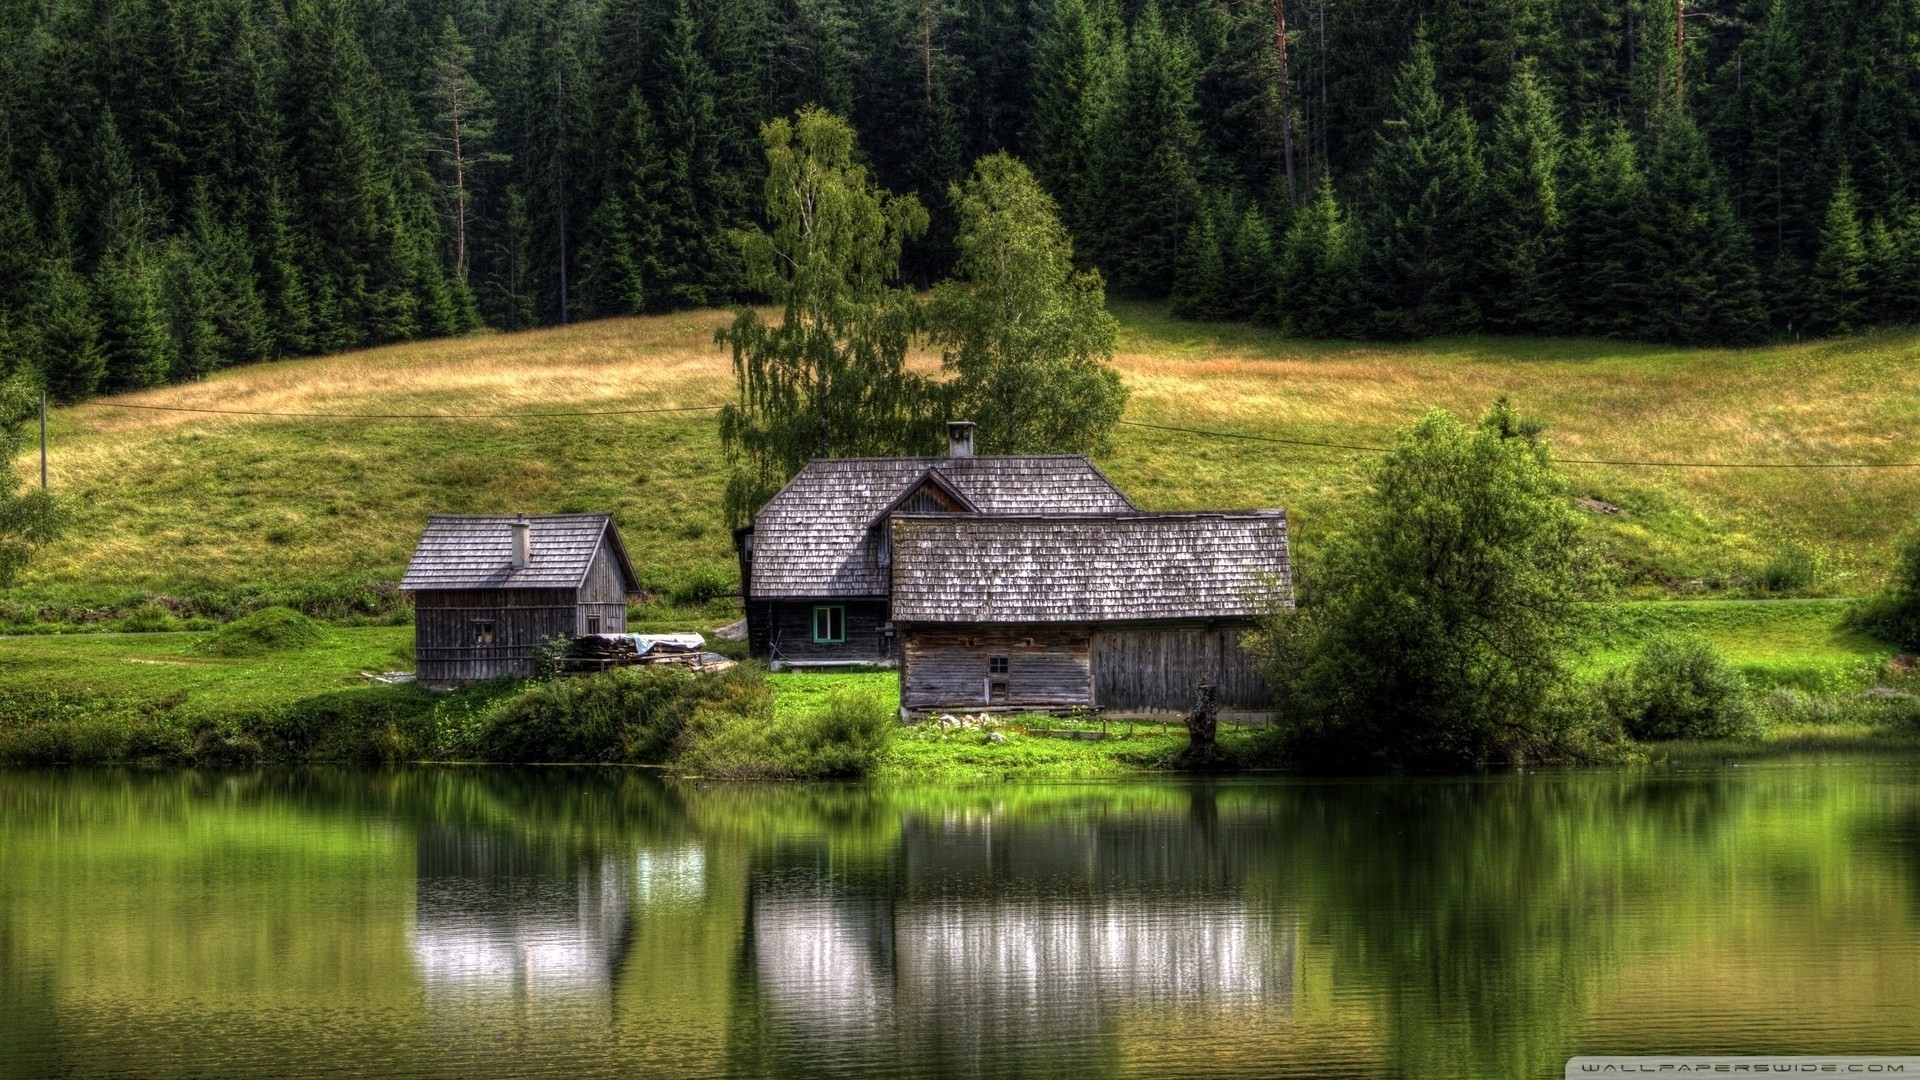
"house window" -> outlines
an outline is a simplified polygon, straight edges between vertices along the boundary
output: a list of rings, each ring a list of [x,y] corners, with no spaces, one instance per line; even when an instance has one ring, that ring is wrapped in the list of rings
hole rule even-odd
[[[490,645],[494,643],[495,623],[490,620],[477,620],[472,622],[473,638],[473,643],[477,645]]]
[[[589,635],[597,635],[601,633],[602,620],[600,615],[596,614],[586,616],[586,633]]]
[[[989,674],[1000,675],[1006,675],[1009,668],[1008,657],[1002,656],[991,656],[989,660]]]
[[[812,641],[817,644],[839,644],[845,642],[845,611],[843,606],[834,605],[830,606],[823,605],[813,608],[813,630]]]

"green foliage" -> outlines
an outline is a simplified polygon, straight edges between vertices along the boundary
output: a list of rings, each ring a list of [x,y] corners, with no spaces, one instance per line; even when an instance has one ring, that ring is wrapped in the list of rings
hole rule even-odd
[[[735,234],[753,287],[767,293],[782,310],[781,323],[771,326],[754,309],[742,309],[716,339],[731,348],[739,397],[721,415],[721,433],[732,467],[726,499],[729,518],[743,523],[808,460],[815,457],[899,454],[926,440],[924,380],[907,370],[904,360],[920,315],[911,291],[894,285],[904,241],[925,231],[928,215],[914,196],[894,196],[873,185],[864,166],[854,163],[854,130],[840,117],[812,107],[766,124],[761,131],[769,170],[764,189],[771,230]]]
[[[1820,248],[1813,269],[1810,329],[1831,334],[1848,334],[1866,324],[1868,252],[1859,218],[1856,198],[1848,172],[1843,168],[1832,193],[1820,233]]]
[[[1894,568],[1887,592],[1882,596],[1861,603],[1851,618],[1854,623],[1875,633],[1899,647],[1914,652],[1920,652],[1920,526],[1915,526],[1897,545]]]
[[[1756,737],[1761,731],[1742,676],[1706,642],[1696,638],[1661,637],[1649,642],[1634,663],[1611,674],[1602,688],[1607,707],[1628,734],[1639,740]]]
[[[46,491],[36,489],[22,492],[18,474],[9,470],[0,473],[0,589],[11,584],[37,550],[55,541],[68,528],[69,511]],[[0,380],[0,462],[12,462],[31,439],[28,428],[39,407],[39,387],[27,372],[17,372]]]
[[[941,284],[933,293],[928,315],[933,340],[942,347],[943,367],[949,375],[947,415],[975,421],[979,447],[990,453],[1097,452],[1105,449],[1109,434],[1124,409],[1127,393],[1111,363],[1119,323],[1106,311],[1103,281],[1097,271],[1074,271],[1072,242],[1056,216],[1054,203],[1023,165],[1004,153],[980,159],[970,180],[949,192],[959,217],[959,280]]]
[[[270,606],[251,613],[219,628],[201,642],[201,650],[209,655],[231,657],[257,656],[308,647],[322,640],[320,626],[304,615],[287,607]]]
[[[1165,296],[1173,282],[1185,233],[1202,206],[1202,136],[1196,120],[1196,61],[1193,43],[1179,27],[1168,27],[1157,4],[1151,2],[1130,28],[1123,60],[1115,66],[1109,107],[1103,112],[1097,134],[1095,183],[1100,226],[1088,237],[1090,253],[1118,287],[1134,294]]]
[[[890,703],[880,695],[846,687],[832,691],[818,708],[806,711],[780,710],[705,710],[693,716],[675,754],[679,766],[698,775],[742,779],[848,779],[864,777],[875,769],[891,742],[898,720]]]
[[[1283,330],[1298,337],[1339,337],[1353,332],[1357,324],[1356,296],[1358,277],[1355,246],[1351,240],[1350,227],[1342,213],[1330,179],[1323,175],[1313,199],[1301,209],[1282,247],[1276,307]]]
[[[593,762],[662,763],[685,727],[698,716],[765,720],[771,713],[771,694],[756,669],[743,666],[718,674],[696,674],[677,666],[618,668],[602,674],[554,680],[532,686],[493,712],[477,739],[477,751],[488,760],[511,762]]]
[[[1298,613],[1280,615],[1268,635],[1267,664],[1295,754],[1340,768],[1453,769],[1560,754],[1549,703],[1566,681],[1585,613],[1582,604],[1597,584],[1564,488],[1536,428],[1523,422],[1502,401],[1471,429],[1440,409],[1419,420],[1378,468],[1355,525],[1329,545],[1322,568],[1304,579]]]
[[[156,601],[149,601],[134,608],[120,622],[120,630],[131,633],[156,633],[180,630],[179,620],[170,609]]]

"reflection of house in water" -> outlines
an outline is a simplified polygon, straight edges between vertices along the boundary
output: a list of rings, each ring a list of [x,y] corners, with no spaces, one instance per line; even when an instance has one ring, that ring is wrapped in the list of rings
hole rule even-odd
[[[554,847],[537,847],[519,838],[430,826],[420,832],[417,843],[416,921],[412,939],[413,958],[430,991],[499,994],[528,998],[596,996],[608,1000],[627,946],[629,870],[612,856],[584,855]]]
[[[1245,897],[1244,884],[1264,849],[1267,823],[1142,817],[1039,825],[960,819],[907,825],[896,865],[884,879],[863,883],[813,881],[789,866],[758,875],[751,911],[753,966],[761,1002],[787,1041],[827,1039],[864,1045],[869,1053],[974,1063],[987,1071],[1018,1070],[1051,1044],[1096,1038],[1130,1009],[1263,1015],[1291,1007],[1295,933],[1291,919]]]

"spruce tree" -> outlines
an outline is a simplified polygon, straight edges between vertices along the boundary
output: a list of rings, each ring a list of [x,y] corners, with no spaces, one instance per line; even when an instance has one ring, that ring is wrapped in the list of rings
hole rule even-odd
[[[35,288],[36,300],[28,312],[21,335],[27,353],[55,401],[78,402],[95,394],[105,373],[106,361],[101,326],[85,280],[66,258],[49,257],[42,261]]]
[[[1274,297],[1279,282],[1278,267],[1271,229],[1259,207],[1250,203],[1239,215],[1226,246],[1226,268],[1231,317],[1266,322],[1274,318]]]
[[[1349,226],[1338,203],[1330,177],[1322,174],[1313,199],[1302,206],[1286,235],[1280,259],[1278,291],[1274,303],[1280,325],[1287,334],[1298,337],[1321,338],[1349,336],[1357,330],[1356,292],[1357,270]]]
[[[1812,270],[1809,331],[1820,334],[1847,335],[1865,327],[1867,320],[1868,282],[1867,275],[1869,254],[1860,222],[1856,197],[1848,171],[1843,167],[1833,189],[1820,232],[1820,248]]]
[[[1529,63],[1517,67],[1494,123],[1487,151],[1486,249],[1483,307],[1489,329],[1520,333],[1546,333],[1558,331],[1566,321],[1558,280],[1564,239],[1559,187],[1566,143],[1547,87]]]
[[[662,266],[663,172],[661,154],[646,101],[637,87],[630,90],[620,121],[609,137],[609,166],[600,201],[588,223],[589,244],[582,254],[581,291],[585,308],[596,314],[639,314],[657,305],[651,298],[652,289],[664,290],[671,279]]]
[[[166,381],[173,367],[173,347],[162,303],[162,283],[159,265],[143,244],[129,241],[118,246],[102,263],[94,278],[93,296],[97,308],[103,358],[101,389],[111,391],[154,387]]]
[[[725,169],[723,138],[727,133],[719,112],[720,89],[714,69],[698,47],[698,27],[688,0],[675,0],[660,59],[658,144],[653,153],[660,155],[658,205],[654,219],[660,237],[650,257],[658,261],[649,310],[663,310],[705,306],[726,301],[742,291],[742,267],[726,231],[744,222],[747,187]]]
[[[1423,34],[1395,77],[1390,117],[1381,126],[1363,186],[1366,210],[1365,274],[1374,295],[1373,332],[1389,337],[1402,338],[1461,331],[1476,326],[1476,259],[1483,249],[1482,207],[1484,179],[1474,124],[1463,108],[1448,108],[1438,95],[1432,50]]]
[[[1658,254],[1649,235],[1650,195],[1633,140],[1623,125],[1616,123],[1601,128],[1585,127],[1569,149],[1564,204],[1566,270],[1562,277],[1561,301],[1569,315],[1563,332],[1630,339],[1644,333],[1644,317],[1653,303],[1648,281]]]
[[[1734,215],[1722,179],[1709,156],[1706,140],[1690,118],[1677,110],[1665,110],[1657,120],[1648,170],[1648,226],[1654,247],[1644,320],[1636,333],[1679,344],[1735,343],[1755,340],[1765,333],[1766,321],[1751,256],[1751,240]]]
[[[1110,274],[1116,285],[1139,295],[1165,296],[1172,287],[1185,231],[1201,206],[1199,129],[1195,121],[1195,77],[1193,47],[1184,34],[1166,28],[1157,7],[1151,2],[1131,29],[1128,47],[1099,130],[1098,164],[1100,221],[1092,231],[1094,261]]]
[[[1221,213],[1212,206],[1193,217],[1181,249],[1171,295],[1171,313],[1178,318],[1201,320],[1222,320],[1232,316],[1227,261],[1218,223]]]
[[[1034,148],[1033,171],[1059,204],[1064,223],[1083,242],[1092,235],[1098,224],[1097,182],[1099,124],[1108,107],[1114,70],[1118,63],[1112,33],[1118,21],[1107,0],[1058,0],[1035,50],[1033,123],[1028,139]]]

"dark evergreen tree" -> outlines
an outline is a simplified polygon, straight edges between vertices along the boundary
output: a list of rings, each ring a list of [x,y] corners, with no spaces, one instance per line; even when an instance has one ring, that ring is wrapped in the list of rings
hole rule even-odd
[[[97,311],[103,357],[101,389],[111,391],[155,386],[165,382],[173,370],[173,344],[162,304],[161,274],[154,258],[143,243],[127,242],[108,255],[94,277],[93,297]]]
[[[1476,261],[1484,254],[1483,201],[1484,176],[1474,123],[1463,108],[1446,106],[1438,96],[1431,45],[1421,35],[1394,79],[1393,116],[1383,124],[1363,186],[1366,228],[1364,275],[1374,292],[1373,332],[1398,338],[1462,331],[1477,326]]]
[[[107,367],[101,328],[86,281],[65,258],[49,257],[43,261],[34,290],[37,299],[26,315],[25,325],[17,335],[51,395],[60,402],[75,402],[91,396],[99,387]]]
[[[1274,297],[1279,283],[1277,258],[1271,229],[1259,207],[1250,204],[1240,214],[1225,242],[1227,286],[1231,317],[1267,322],[1274,318]]]
[[[1303,205],[1286,235],[1280,259],[1278,292],[1274,304],[1281,327],[1293,336],[1320,338],[1347,336],[1357,331],[1360,313],[1356,309],[1357,268],[1350,228],[1337,201],[1331,179],[1323,174],[1313,199]]]
[[[1199,131],[1195,118],[1193,46],[1180,31],[1166,28],[1156,7],[1150,3],[1131,29],[1127,50],[1099,128],[1098,163],[1100,220],[1092,236],[1094,261],[1110,274],[1116,286],[1138,295],[1166,296],[1173,284],[1183,235],[1202,204]]]
[[[1221,320],[1235,315],[1225,250],[1219,226],[1221,211],[1210,206],[1192,218],[1182,245],[1171,294],[1171,310],[1175,317],[1200,320]]]
[[[1486,225],[1482,304],[1488,328],[1521,333],[1547,333],[1559,331],[1567,323],[1559,283],[1564,241],[1559,189],[1566,143],[1547,88],[1530,65],[1517,68],[1495,119],[1487,150]]]
[[[620,124],[611,134],[610,165],[599,203],[588,224],[589,244],[582,254],[581,305],[592,314],[637,314],[661,305],[650,294],[673,280],[663,268],[662,214],[664,209],[662,156],[646,102],[637,87],[630,90]]]
[[[1112,34],[1118,22],[1106,0],[1059,0],[1035,50],[1035,100],[1030,142],[1034,148],[1033,171],[1060,205],[1063,221],[1076,236],[1090,238],[1099,223],[1098,190],[1099,124],[1109,105],[1113,74],[1119,60]]]
[[[1653,247],[1643,320],[1634,333],[1682,344],[1753,341],[1765,333],[1766,318],[1752,261],[1750,239],[1734,215],[1722,180],[1709,156],[1705,138],[1687,115],[1671,109],[1662,113],[1654,133],[1648,171],[1648,231]]]
[[[1820,247],[1812,272],[1809,332],[1825,334],[1848,334],[1865,325],[1868,290],[1868,252],[1860,221],[1857,200],[1848,171],[1843,168],[1828,202],[1820,234]]]
[[[1623,125],[1615,123],[1601,128],[1585,127],[1569,149],[1564,207],[1565,233],[1565,268],[1561,300],[1568,314],[1567,333],[1630,338],[1644,333],[1642,315],[1653,304],[1648,281],[1657,253],[1648,232],[1650,197],[1635,145]]]

